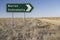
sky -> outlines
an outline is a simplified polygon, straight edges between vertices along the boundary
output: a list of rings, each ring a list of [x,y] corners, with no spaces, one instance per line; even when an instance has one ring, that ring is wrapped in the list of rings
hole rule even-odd
[[[43,17],[60,17],[60,0],[1,0],[0,3],[0,18],[11,18],[12,17],[12,13],[13,13],[14,17],[16,18],[20,18],[24,17],[24,13],[25,13],[25,17],[28,18],[35,17],[33,18],[38,17],[36,18],[40,17],[38,18]],[[6,11],[6,4],[9,3],[28,3],[33,4],[31,5],[35,8],[30,12],[29,13],[23,12],[18,12],[14,13],[16,12],[10,12],[10,13]]]

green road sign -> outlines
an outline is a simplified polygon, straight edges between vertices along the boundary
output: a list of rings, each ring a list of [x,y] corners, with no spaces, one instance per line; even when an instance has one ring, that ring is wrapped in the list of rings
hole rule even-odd
[[[33,8],[33,7],[30,3],[26,3],[22,4],[23,3],[19,4],[13,4],[15,3],[9,4],[8,2],[7,7],[7,12],[31,12]]]

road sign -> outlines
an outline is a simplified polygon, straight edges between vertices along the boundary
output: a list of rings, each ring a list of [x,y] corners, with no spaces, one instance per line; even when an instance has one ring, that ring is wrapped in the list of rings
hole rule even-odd
[[[17,4],[13,4],[15,3],[9,4],[8,2],[7,7],[7,12],[31,12],[33,8],[33,6],[29,3],[25,3],[23,4],[24,3]]]

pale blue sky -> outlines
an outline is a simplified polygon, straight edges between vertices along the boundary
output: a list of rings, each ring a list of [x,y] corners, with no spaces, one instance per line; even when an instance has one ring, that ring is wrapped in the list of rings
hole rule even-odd
[[[25,14],[27,18],[28,17],[60,17],[60,0],[1,0],[0,3],[0,18],[5,18],[9,17],[7,18],[12,17],[12,12],[10,13],[6,12],[6,4],[9,3],[27,3],[25,2],[30,3],[33,5],[34,9],[33,8],[32,12],[28,13]],[[23,13],[19,12],[15,13],[14,12],[14,17],[24,17],[24,12]]]

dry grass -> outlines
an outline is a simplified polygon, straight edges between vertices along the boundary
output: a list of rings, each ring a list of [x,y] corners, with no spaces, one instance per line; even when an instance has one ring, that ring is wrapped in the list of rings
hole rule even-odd
[[[60,40],[60,25],[56,25],[59,23],[55,24],[54,22],[51,22],[44,18],[26,18],[25,21],[21,18],[14,18],[14,22],[13,19],[9,18],[0,18],[0,40]],[[55,20],[54,17],[53,20]],[[56,23],[58,21],[57,19]],[[48,19],[50,20],[49,17]],[[59,19],[60,21],[60,18]],[[26,24],[25,25],[25,23],[26,23]]]

